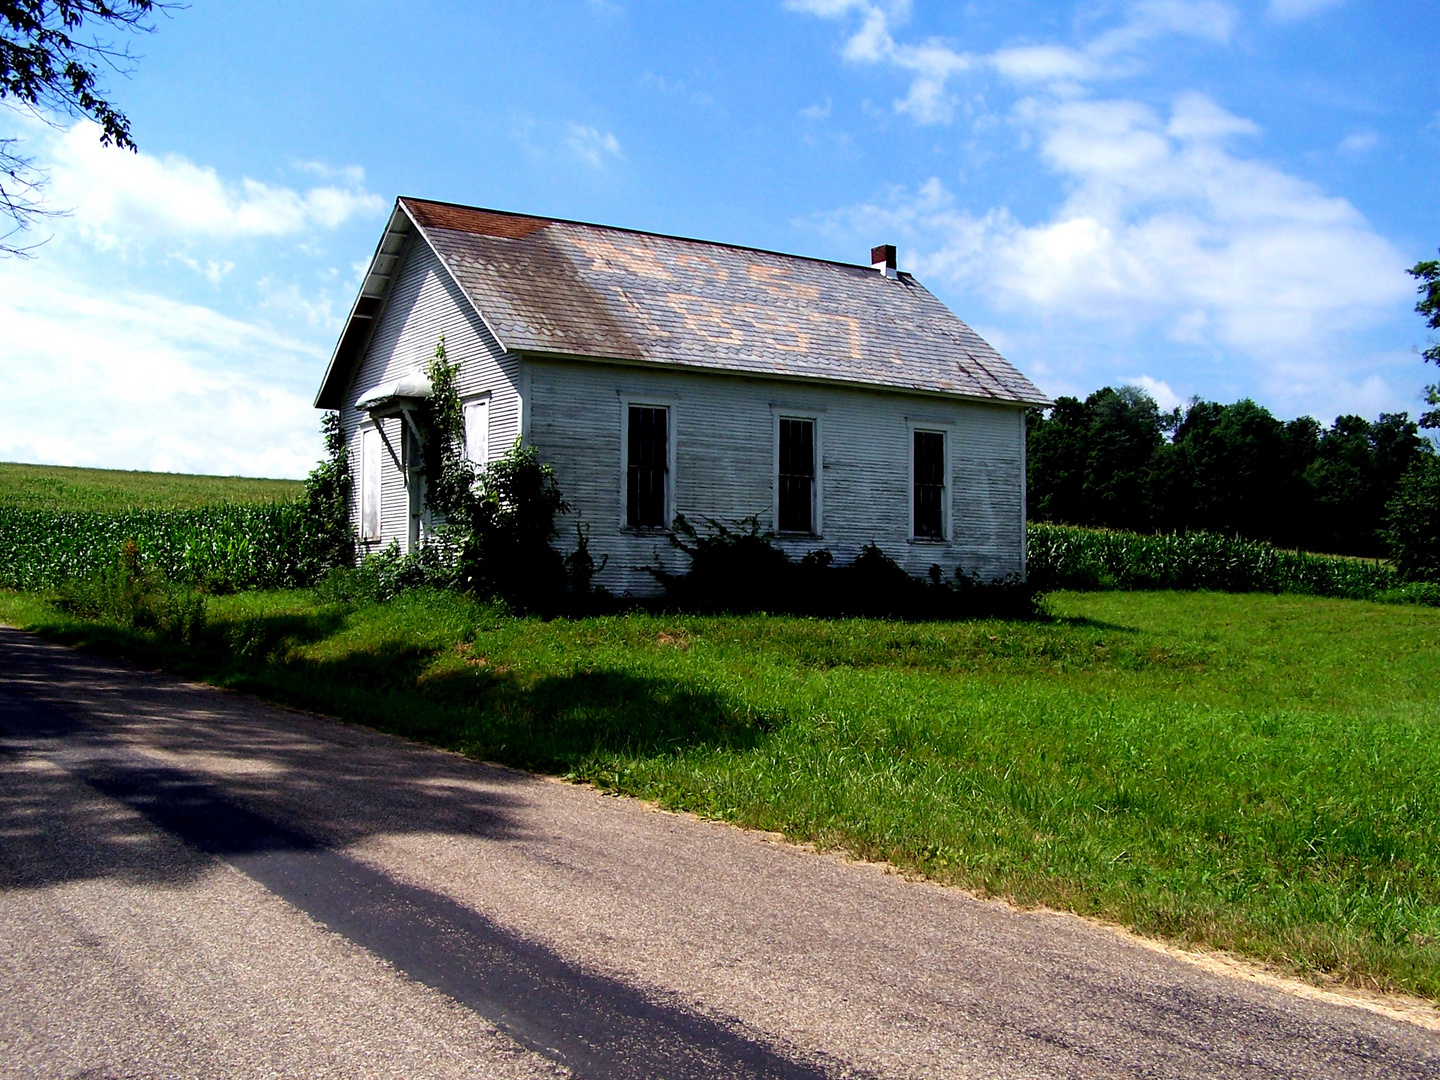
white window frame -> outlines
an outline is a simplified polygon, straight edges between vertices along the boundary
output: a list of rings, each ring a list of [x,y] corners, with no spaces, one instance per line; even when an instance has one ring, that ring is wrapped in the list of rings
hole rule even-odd
[[[933,421],[923,418],[907,418],[906,452],[907,462],[907,536],[910,543],[925,544],[947,544],[952,542],[954,490],[953,481],[954,423]],[[915,530],[915,432],[942,434],[944,438],[944,494],[942,500],[942,534],[939,538],[917,536]]]
[[[367,422],[358,428],[359,440],[360,476],[358,533],[362,543],[379,541],[383,533],[383,450],[381,434],[374,422]],[[375,526],[373,531],[367,529],[369,501],[373,501],[374,520]],[[373,496],[366,497],[373,482]]]
[[[491,394],[487,392],[462,399],[462,420],[466,459],[478,465],[484,466],[491,458]],[[471,443],[472,425],[471,419],[473,414],[480,411],[484,412],[483,435],[483,446],[480,456],[476,457]]]
[[[678,409],[676,400],[662,397],[635,395],[621,395],[619,399],[620,407],[619,473],[618,482],[619,522],[621,530],[630,533],[645,533],[668,532],[672,530],[676,513],[678,421]],[[665,524],[659,528],[651,526],[632,526],[628,524],[628,442],[629,412],[632,407],[665,409],[667,414],[667,454],[665,504]]]
[[[791,408],[772,405],[772,496],[771,521],[777,536],[785,538],[805,538],[822,539],[824,534],[824,517],[823,482],[824,462],[823,415],[819,410]],[[812,529],[808,532],[781,532],[779,528],[780,470],[780,440],[781,420],[806,420],[813,424],[814,477],[812,487]]]

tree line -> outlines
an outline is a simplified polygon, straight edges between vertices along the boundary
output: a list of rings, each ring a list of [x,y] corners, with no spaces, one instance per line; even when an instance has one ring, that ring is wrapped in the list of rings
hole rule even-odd
[[[1432,469],[1437,451],[1407,413],[1383,414],[1373,422],[1356,415],[1339,416],[1327,429],[1310,416],[1284,422],[1250,399],[1227,404],[1196,399],[1184,407],[1166,412],[1142,388],[1105,387],[1083,399],[1062,396],[1048,413],[1031,412],[1028,427],[1028,483],[1031,520],[1147,532],[1212,532],[1270,541],[1281,546],[1331,553],[1378,557],[1387,554],[1387,508],[1396,501],[1406,477]]]

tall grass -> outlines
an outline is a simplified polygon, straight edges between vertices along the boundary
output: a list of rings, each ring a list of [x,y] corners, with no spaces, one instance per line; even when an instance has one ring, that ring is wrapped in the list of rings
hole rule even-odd
[[[1391,567],[1365,560],[1282,550],[1268,543],[1208,533],[1148,535],[1047,524],[1030,524],[1028,531],[1028,576],[1040,590],[1065,589],[1091,590],[1102,589],[1141,590],[1158,589],[1288,593],[1355,599],[1374,599],[1400,589],[1401,583]]]
[[[0,587],[27,590],[54,588],[70,581],[96,578],[111,569],[125,541],[133,540],[145,565],[171,582],[209,586],[221,590],[310,586],[327,567],[325,540],[299,501],[252,505],[219,505],[183,510],[138,510],[114,513],[24,509],[0,506]]]

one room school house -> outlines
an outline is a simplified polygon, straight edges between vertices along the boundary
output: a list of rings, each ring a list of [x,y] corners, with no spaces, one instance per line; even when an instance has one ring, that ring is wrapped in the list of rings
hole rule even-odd
[[[519,437],[553,466],[562,493],[589,531],[594,558],[609,557],[596,583],[618,593],[656,591],[646,565],[683,570],[685,557],[666,535],[678,513],[702,528],[708,518],[731,523],[754,517],[794,556],[824,546],[843,564],[871,541],[912,574],[923,575],[934,564],[992,578],[1025,570],[1025,408],[1049,402],[1031,383],[909,274],[897,271],[894,247],[875,248],[868,267],[615,228],[400,198],[370,265],[316,400],[316,407],[339,410],[356,482],[352,516],[364,552],[396,541],[406,551],[422,543],[429,528],[413,407],[431,391],[425,372],[442,333],[464,403],[467,454],[480,463],[502,455]]]

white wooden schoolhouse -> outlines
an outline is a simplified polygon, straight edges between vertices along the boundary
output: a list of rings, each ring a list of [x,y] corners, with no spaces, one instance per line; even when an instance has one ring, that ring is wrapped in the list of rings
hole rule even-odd
[[[1035,386],[909,274],[897,271],[894,247],[874,248],[870,265],[855,265],[589,224],[400,197],[372,260],[314,404],[339,411],[356,481],[351,515],[364,552],[392,543],[412,551],[428,534],[414,405],[431,391],[425,372],[442,333],[464,402],[467,455],[484,463],[523,439],[553,466],[561,491],[590,535],[592,553],[607,564],[595,584],[639,595],[657,589],[647,564],[683,570],[686,558],[667,538],[677,513],[698,525],[757,518],[793,556],[824,546],[843,564],[872,541],[910,572],[921,576],[933,563],[990,578],[1025,571],[1025,409],[1050,403]],[[565,521],[557,545],[574,547],[574,527]]]

